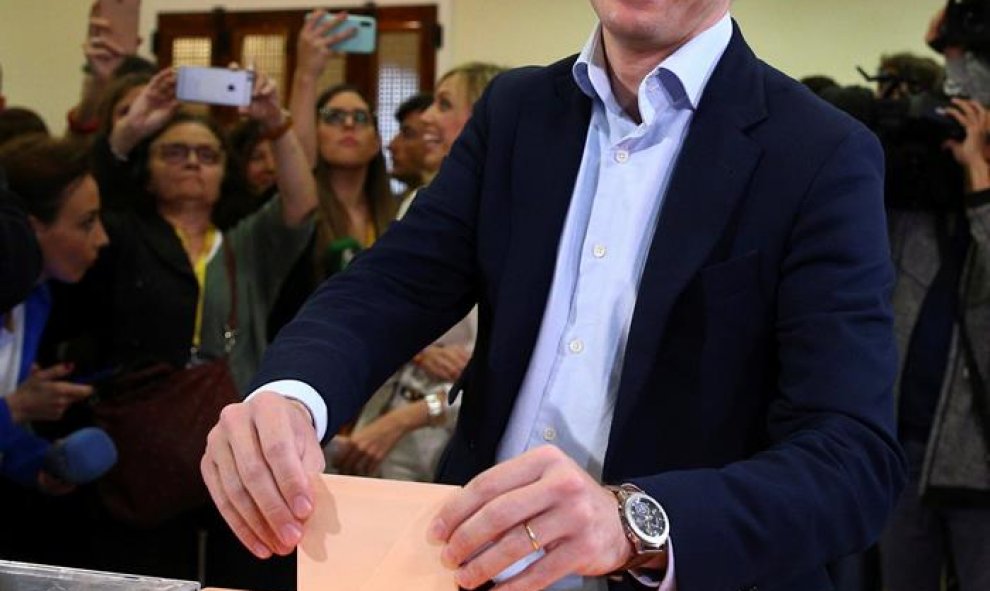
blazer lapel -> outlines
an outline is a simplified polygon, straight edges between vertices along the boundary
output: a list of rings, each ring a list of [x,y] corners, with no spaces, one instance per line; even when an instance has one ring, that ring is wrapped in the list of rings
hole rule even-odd
[[[500,320],[493,330],[491,355],[493,367],[506,368],[493,378],[493,395],[486,397],[486,418],[480,440],[494,449],[505,427],[533,352],[554,273],[558,247],[581,161],[591,115],[591,100],[581,92],[572,78],[569,60],[554,79],[551,100],[538,96],[522,106],[518,126],[523,137],[515,146],[510,224],[511,239],[498,297]]]
[[[622,435],[634,406],[633,402],[643,391],[657,355],[671,309],[681,293],[707,259],[744,195],[751,174],[761,156],[761,148],[744,133],[746,128],[766,117],[766,109],[761,73],[756,59],[746,45],[736,26],[730,44],[710,79],[689,130],[670,183],[641,280],[629,335],[611,431],[609,451],[616,449],[612,442]],[[610,454],[606,454],[606,466],[610,463]]]

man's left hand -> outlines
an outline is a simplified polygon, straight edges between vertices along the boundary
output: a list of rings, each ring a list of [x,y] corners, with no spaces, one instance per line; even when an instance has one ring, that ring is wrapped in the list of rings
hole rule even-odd
[[[441,555],[444,565],[455,570],[457,584],[470,590],[480,586],[539,547],[545,554],[521,572],[495,587],[500,591],[526,591],[543,589],[568,575],[599,576],[618,570],[632,556],[632,546],[625,536],[620,520],[615,497],[558,448],[546,444],[481,473],[441,509],[431,526],[430,535],[446,544]]]

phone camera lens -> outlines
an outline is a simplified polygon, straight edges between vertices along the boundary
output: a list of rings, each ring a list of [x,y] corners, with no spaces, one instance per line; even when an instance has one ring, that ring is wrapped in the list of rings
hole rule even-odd
[[[233,84],[229,84],[227,87],[227,89],[229,92],[233,92],[235,90],[235,86]]]

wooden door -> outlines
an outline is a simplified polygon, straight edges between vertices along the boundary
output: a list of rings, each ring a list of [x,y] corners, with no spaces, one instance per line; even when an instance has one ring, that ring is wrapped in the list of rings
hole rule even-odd
[[[306,11],[298,10],[252,11],[227,11],[218,8],[210,12],[188,13],[163,13],[158,15],[154,46],[160,66],[200,65],[224,66],[236,61],[243,65],[252,64],[275,80],[285,103],[291,90],[291,77],[296,63],[295,46]],[[374,15],[378,22],[378,44],[373,54],[343,54],[332,59],[321,79],[322,87],[342,82],[353,84],[374,102],[383,138],[389,138],[398,130],[392,115],[401,101],[418,92],[432,90],[435,77],[435,57],[441,38],[436,5],[381,7],[369,9],[348,9],[349,13]],[[231,118],[230,110],[216,109],[214,114],[227,121]]]

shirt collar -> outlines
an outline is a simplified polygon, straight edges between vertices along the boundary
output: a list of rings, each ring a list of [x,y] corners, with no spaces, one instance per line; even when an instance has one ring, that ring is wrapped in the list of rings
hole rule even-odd
[[[684,96],[689,101],[692,109],[696,108],[715,67],[730,42],[732,34],[732,22],[728,11],[717,23],[694,37],[655,67],[640,84],[639,93],[641,102],[646,95],[645,88],[654,77],[673,97]],[[615,104],[607,71],[600,23],[597,23],[572,69],[572,74],[578,86],[588,97],[601,99],[609,107]],[[660,75],[664,71],[674,75]]]

